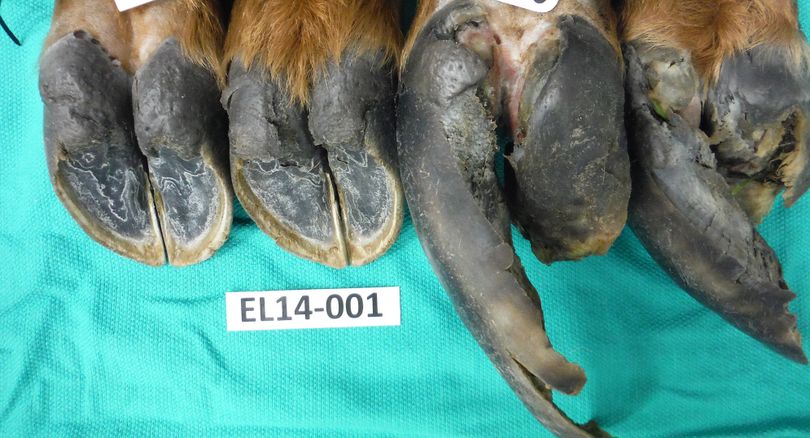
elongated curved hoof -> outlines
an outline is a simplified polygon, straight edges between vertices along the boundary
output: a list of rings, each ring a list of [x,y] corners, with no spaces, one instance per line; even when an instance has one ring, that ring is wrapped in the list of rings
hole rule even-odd
[[[785,283],[779,263],[773,251],[756,231],[754,223],[729,187],[722,174],[728,174],[730,162],[744,168],[744,160],[729,158],[736,153],[742,154],[740,144],[752,135],[750,123],[771,123],[784,135],[782,111],[775,111],[736,94],[733,100],[726,100],[729,85],[737,91],[747,86],[745,74],[721,81],[714,96],[723,96],[709,107],[716,123],[715,134],[726,133],[717,154],[713,153],[710,138],[698,129],[700,121],[698,93],[699,83],[686,55],[673,49],[628,45],[624,53],[628,64],[627,91],[630,103],[629,126],[631,153],[634,158],[631,222],[634,230],[654,258],[686,291],[737,327],[781,354],[800,363],[807,363],[796,324],[796,317],[788,312],[787,305],[795,296]],[[737,61],[733,61],[727,74],[739,73]],[[747,112],[748,118],[745,122],[740,111]],[[744,130],[735,130],[737,122]],[[749,166],[756,164],[748,156]]]
[[[393,85],[390,66],[384,64],[381,58],[348,54],[340,63],[332,63],[314,83],[310,100],[306,106],[294,102],[277,80],[271,78],[259,67],[246,69],[238,59],[231,64],[228,88],[221,99],[230,116],[231,163],[233,184],[237,195],[254,221],[282,247],[302,257],[337,268],[368,263],[383,254],[394,242],[402,225],[403,201],[393,149]]]
[[[462,319],[509,384],[537,419],[559,436],[606,436],[594,423],[586,427],[575,424],[551,402],[552,389],[576,395],[585,383],[584,372],[553,349],[545,331],[539,296],[527,278],[512,246],[507,196],[522,228],[533,241],[535,252],[547,260],[578,257],[606,249],[622,228],[629,195],[629,165],[622,132],[623,98],[618,53],[586,19],[565,15],[549,19],[495,3],[455,2],[436,12],[417,38],[402,74],[398,116],[399,159],[405,193],[420,241]],[[504,194],[495,175],[496,122],[507,121],[516,144],[508,158],[513,174]],[[523,41],[523,35],[533,35],[537,40]],[[520,47],[529,47],[528,52],[514,53]],[[588,95],[597,91],[601,99]],[[512,64],[518,58],[526,63]]]

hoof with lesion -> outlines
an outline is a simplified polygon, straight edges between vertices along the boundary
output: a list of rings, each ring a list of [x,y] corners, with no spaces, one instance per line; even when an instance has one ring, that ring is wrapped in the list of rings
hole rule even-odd
[[[396,1],[313,2],[303,5],[288,1],[259,2],[246,0],[236,2],[226,47],[229,78],[221,101],[230,116],[231,171],[234,190],[252,219],[283,248],[304,258],[337,268],[367,264],[382,255],[395,241],[402,225],[404,202],[396,163],[394,125],[394,73],[399,40]],[[327,41],[321,36],[328,32],[336,41]],[[260,39],[250,39],[260,30],[265,33]],[[288,35],[290,28],[300,29],[300,34]]]
[[[397,124],[399,161],[406,196],[420,241],[462,320],[523,403],[541,423],[558,436],[606,436],[594,423],[579,426],[552,402],[552,390],[576,395],[587,381],[583,370],[555,350],[546,332],[539,295],[527,277],[512,245],[511,224],[513,219],[532,244],[535,254],[544,261],[574,259],[605,252],[624,227],[630,191],[630,173],[623,126],[624,97],[620,52],[608,2],[561,1],[552,13],[541,15],[494,1],[421,1],[402,70]],[[510,134],[513,146],[506,153],[507,179],[502,187],[495,173],[498,125]]]
[[[807,62],[808,47],[796,21],[795,5],[787,2],[742,2],[727,9],[692,8],[675,1],[653,3],[626,1],[623,12],[623,30],[626,46],[629,146],[634,165],[630,216],[634,231],[654,258],[686,291],[740,329],[789,359],[806,364],[795,317],[786,306],[795,296],[784,281],[781,266],[775,254],[754,227],[767,214],[777,195],[782,191],[789,206],[808,188],[806,117],[810,102],[810,75]],[[663,17],[686,17],[675,23],[708,22],[699,36],[687,28],[654,26]]]
[[[221,13],[213,3],[188,0],[171,5],[148,5],[127,13],[119,13],[111,0],[64,0],[57,2],[52,28],[40,64],[40,89],[45,107],[45,138],[47,158],[54,188],[60,200],[90,237],[122,255],[149,265],[188,265],[207,259],[225,242],[231,226],[232,198],[227,168],[225,115],[218,103],[219,89],[213,68],[219,55],[200,46],[202,40],[221,41],[222,31],[215,19]]]

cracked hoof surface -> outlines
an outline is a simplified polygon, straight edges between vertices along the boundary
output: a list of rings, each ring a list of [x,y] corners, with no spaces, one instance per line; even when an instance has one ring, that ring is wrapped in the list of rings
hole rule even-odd
[[[332,63],[314,82],[309,101],[305,104],[294,101],[277,79],[271,78],[258,67],[246,68],[238,61],[232,62],[229,84],[222,101],[230,116],[231,163],[233,185],[237,195],[254,221],[282,247],[302,257],[337,268],[366,264],[383,254],[394,242],[402,225],[403,201],[394,153],[393,82],[391,68],[375,56],[347,54],[340,63]]]
[[[175,39],[167,39],[133,78],[104,49],[101,43],[84,31],[76,31],[56,41],[43,54],[40,70],[40,90],[45,106],[45,133],[46,151],[53,184],[58,197],[85,231],[98,242],[129,258],[151,265],[173,264],[186,265],[205,260],[224,242],[230,229],[232,204],[223,153],[225,146],[223,114],[217,103],[218,89],[211,73],[193,64],[183,56]]]

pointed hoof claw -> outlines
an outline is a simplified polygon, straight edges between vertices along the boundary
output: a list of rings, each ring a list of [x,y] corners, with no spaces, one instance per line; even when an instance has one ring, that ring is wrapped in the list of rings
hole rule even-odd
[[[752,171],[772,181],[777,179],[763,175],[771,168],[765,164],[770,158],[760,162],[746,152],[745,144],[756,136],[771,154],[790,154],[787,149],[780,151],[774,146],[786,136],[784,115],[806,104],[808,94],[790,91],[792,98],[804,99],[803,103],[787,105],[778,100],[756,101],[757,92],[745,88],[753,84],[747,79],[758,70],[745,69],[735,57],[725,68],[719,83],[711,93],[704,117],[700,115],[699,79],[686,54],[673,49],[630,43],[626,48],[630,149],[634,158],[633,185],[630,214],[634,231],[658,263],[689,293],[741,330],[783,355],[798,362],[806,363],[794,315],[788,312],[787,305],[795,296],[786,285],[776,255],[756,230],[751,208],[745,208],[746,199],[739,199],[724,177],[744,171]],[[701,130],[701,118],[714,133],[711,137]],[[804,149],[804,144],[793,144],[790,151]],[[804,133],[800,133],[789,138],[803,138]],[[769,210],[773,197],[765,201]],[[764,125],[775,131],[769,135]]]
[[[589,19],[567,15],[544,18],[507,6],[486,2],[454,2],[436,11],[417,37],[402,74],[398,116],[399,159],[405,193],[421,243],[463,321],[515,392],[540,422],[559,436],[603,436],[598,427],[583,428],[572,421],[552,403],[552,389],[576,395],[585,383],[585,372],[553,349],[547,335],[538,294],[529,281],[512,246],[510,209],[538,256],[546,260],[576,258],[605,250],[623,228],[629,196],[629,164],[623,132],[623,94],[619,53]],[[495,174],[495,156],[498,150],[495,131],[498,122],[510,127],[515,146],[506,156],[511,172],[502,189]],[[530,43],[523,39],[528,35],[535,37]]]

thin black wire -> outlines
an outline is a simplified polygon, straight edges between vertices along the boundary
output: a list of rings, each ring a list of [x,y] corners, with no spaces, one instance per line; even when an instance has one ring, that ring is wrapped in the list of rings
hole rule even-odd
[[[21,46],[21,42],[19,40],[13,33],[2,18],[0,15],[0,26],[5,32],[8,36],[17,46]]]

